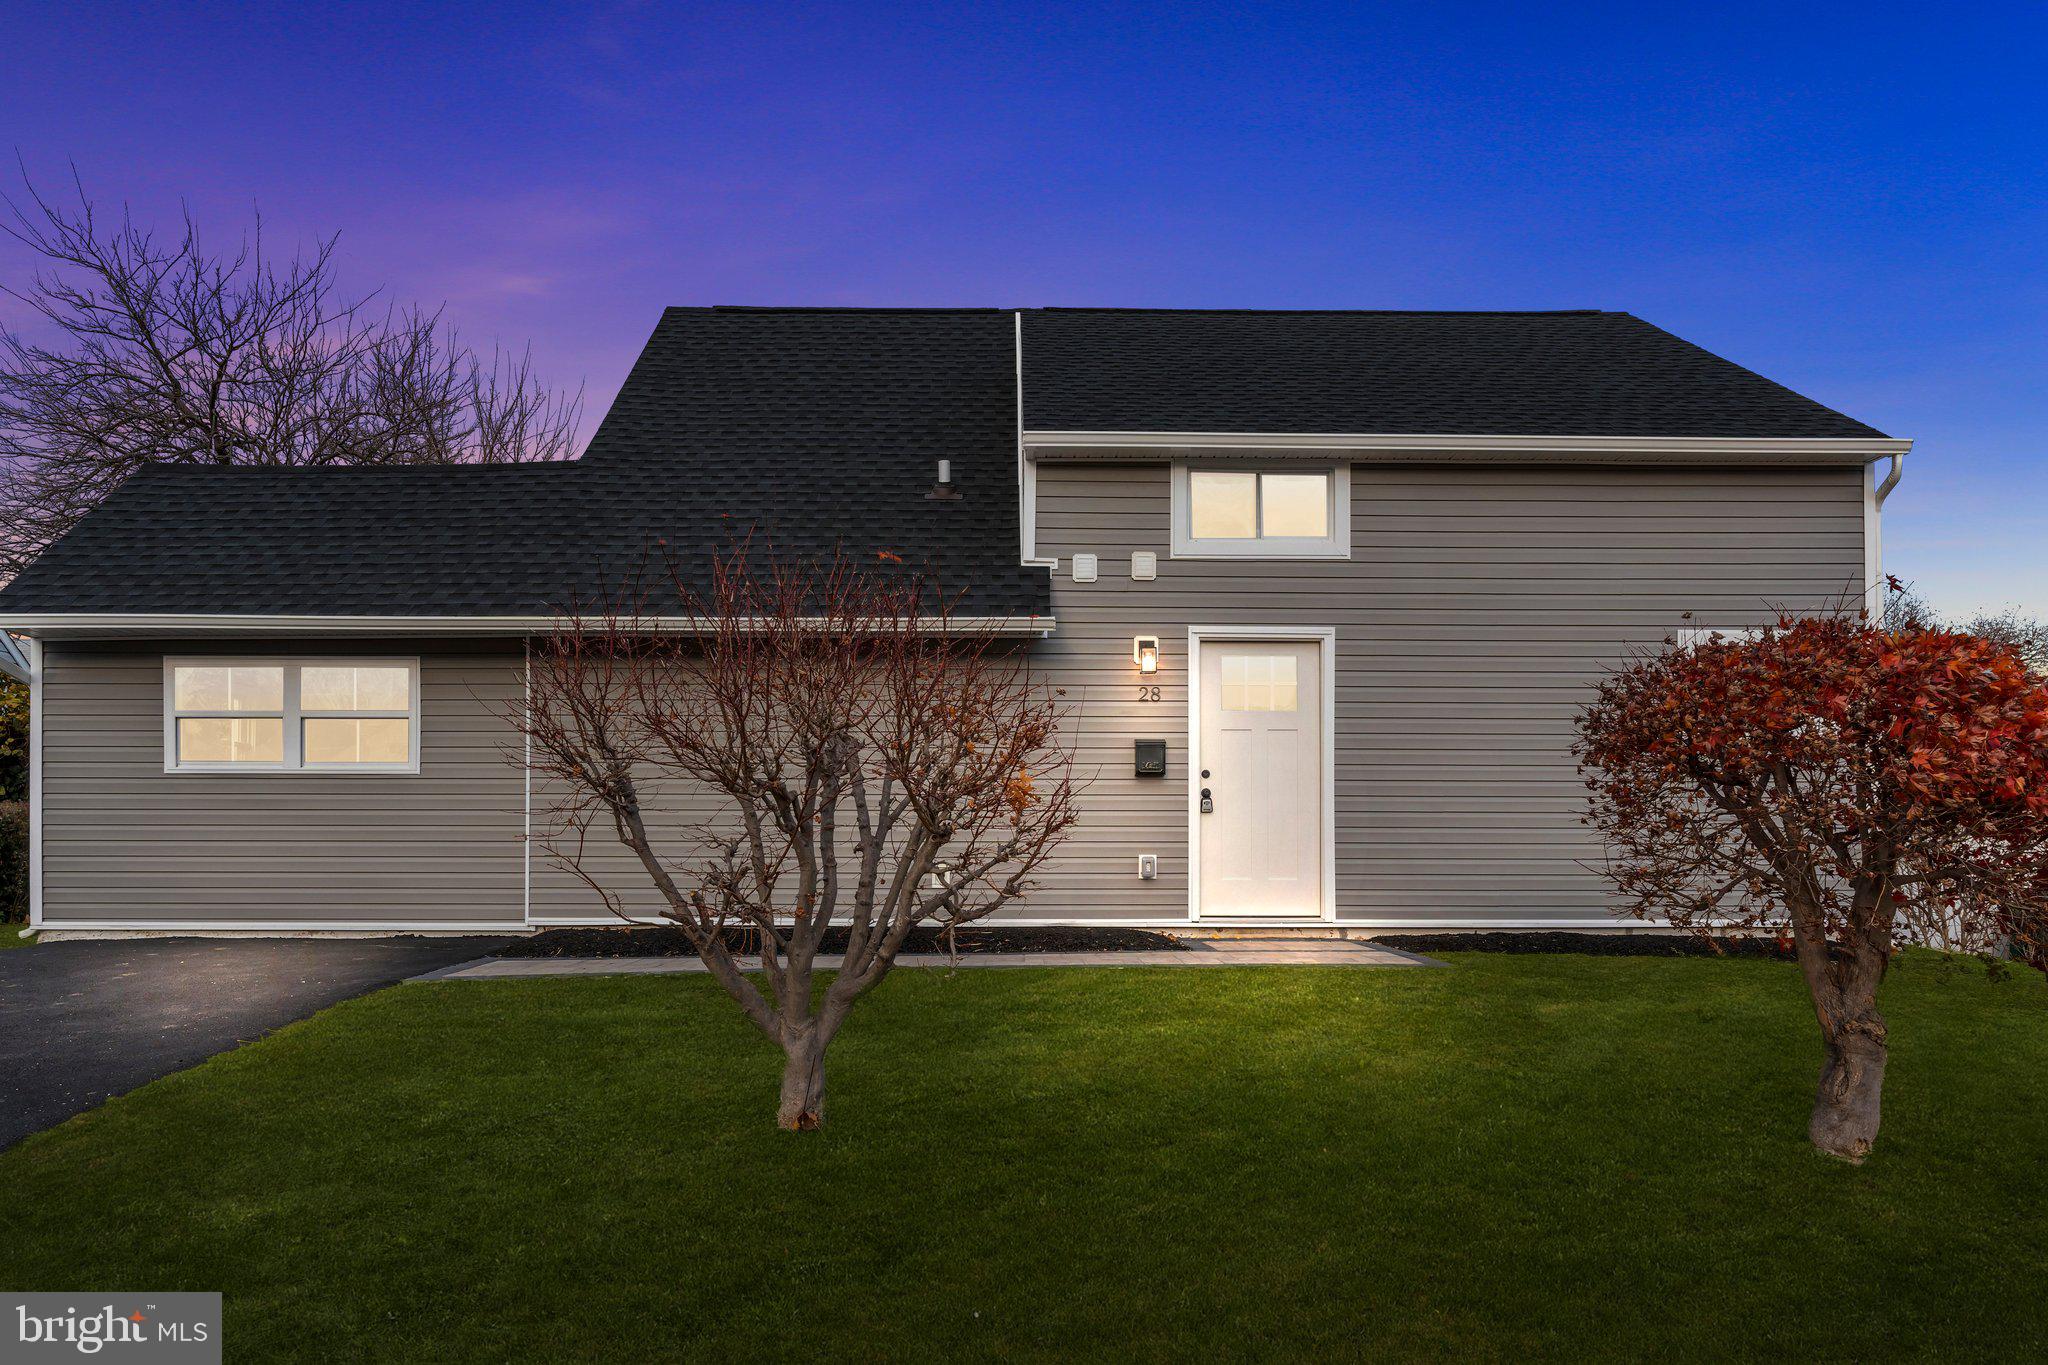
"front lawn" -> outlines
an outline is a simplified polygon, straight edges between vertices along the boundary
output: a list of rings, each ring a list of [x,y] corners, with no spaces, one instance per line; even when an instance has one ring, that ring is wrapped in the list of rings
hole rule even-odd
[[[771,1128],[778,1058],[701,976],[407,985],[344,1005],[0,1154],[0,1279],[21,1289],[224,1289],[228,1357],[503,1359],[1353,1356],[2007,1357],[2048,1352],[2048,988],[2028,974],[1998,984],[1923,956],[1906,960],[1885,990],[1895,1040],[1884,1132],[1871,1163],[1858,1169],[1813,1156],[1803,1137],[1819,1046],[1793,967],[1773,962],[1459,955],[1447,971],[1316,968],[901,971],[861,1008],[833,1053],[826,1131],[793,1137]]]

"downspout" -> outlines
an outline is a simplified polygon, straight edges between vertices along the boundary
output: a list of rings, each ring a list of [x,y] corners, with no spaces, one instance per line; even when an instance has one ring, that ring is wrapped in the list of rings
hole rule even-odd
[[[1880,624],[1884,619],[1886,579],[1882,566],[1882,542],[1881,513],[1885,501],[1902,477],[1904,453],[1892,453],[1890,470],[1881,481],[1876,480],[1874,468],[1868,476],[1865,516],[1866,557],[1865,620]]]
[[[1025,450],[1023,436],[1023,390],[1021,310],[1013,313],[1013,379],[1016,427],[1016,481],[1020,526],[1020,564],[1030,565],[1035,557],[1035,531],[1033,512],[1027,500]]]
[[[1056,569],[1059,560],[1038,555],[1036,530],[1037,488],[1037,467],[1029,458],[1024,437],[1024,364],[1021,309],[1013,313],[1015,357],[1016,441],[1018,499],[1020,526],[1020,561],[1023,566]]]

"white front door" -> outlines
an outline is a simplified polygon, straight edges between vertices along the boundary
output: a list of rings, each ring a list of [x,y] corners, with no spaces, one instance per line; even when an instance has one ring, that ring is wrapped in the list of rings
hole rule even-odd
[[[1217,640],[1200,644],[1200,751],[1194,772],[1199,826],[1199,912],[1202,919],[1265,916],[1312,919],[1322,915],[1322,673],[1319,642],[1286,640],[1263,641]]]

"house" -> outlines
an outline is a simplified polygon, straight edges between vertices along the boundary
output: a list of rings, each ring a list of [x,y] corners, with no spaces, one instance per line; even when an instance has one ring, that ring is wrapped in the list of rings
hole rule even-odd
[[[961,611],[1017,638],[1070,700],[1086,818],[1015,919],[1027,922],[1402,927],[1593,927],[1611,924],[1569,748],[1574,714],[1603,670],[1683,629],[1743,626],[1876,593],[1880,508],[1909,446],[1622,312],[1485,313],[674,308],[666,312],[583,459],[551,465],[370,470],[161,467],[135,477],[0,594],[0,625],[25,638],[33,680],[33,922],[48,929],[501,930],[608,918],[586,889],[529,851],[537,804],[501,715],[521,692],[525,644],[557,611],[639,566],[654,542],[697,564],[752,524],[789,550],[885,549],[931,563],[967,593]]]

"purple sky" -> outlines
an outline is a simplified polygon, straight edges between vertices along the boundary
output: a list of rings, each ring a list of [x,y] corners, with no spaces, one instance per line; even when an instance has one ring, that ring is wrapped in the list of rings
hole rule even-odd
[[[474,341],[532,342],[542,368],[602,412],[664,303],[783,303],[1627,309],[1919,445],[1887,514],[1887,563],[1948,611],[2015,603],[2048,615],[2048,123],[2041,91],[2048,18],[2044,6],[1230,6],[605,6],[587,12],[507,2],[488,6],[12,7],[2,129],[40,182],[58,182],[74,159],[97,197],[161,218],[186,197],[220,236],[259,203],[275,240],[339,232],[350,285],[440,304]],[[18,279],[26,262],[0,245],[0,279]]]

